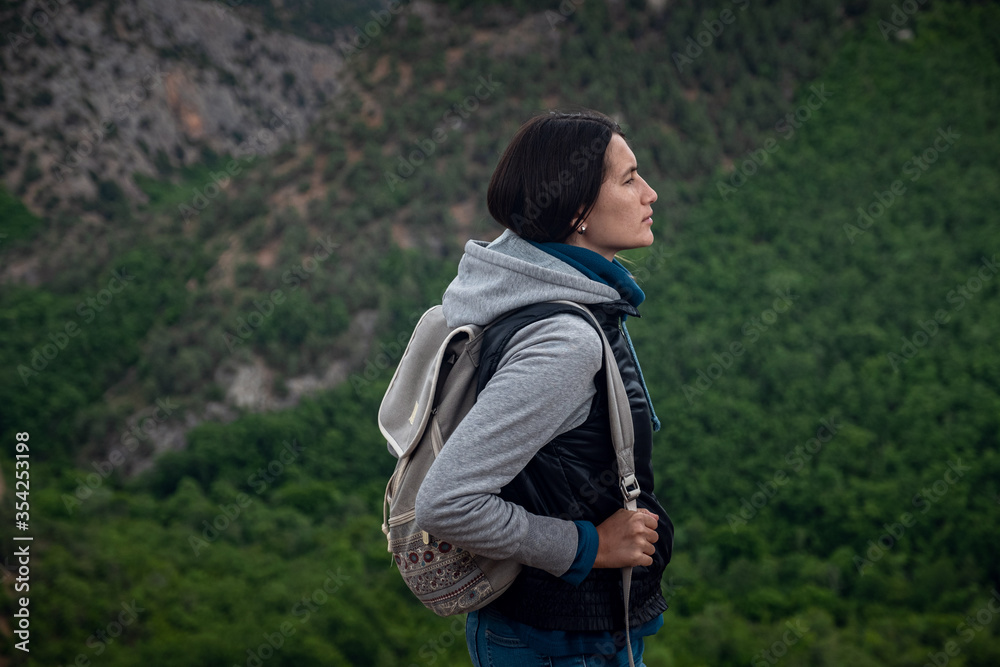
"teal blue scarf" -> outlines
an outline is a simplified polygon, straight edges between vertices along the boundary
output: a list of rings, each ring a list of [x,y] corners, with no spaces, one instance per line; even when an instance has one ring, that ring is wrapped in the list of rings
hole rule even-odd
[[[588,249],[563,243],[553,242],[543,243],[527,240],[534,246],[575,268],[589,278],[614,288],[622,298],[636,308],[644,301],[645,296],[627,269],[616,258],[610,261],[598,253]],[[625,326],[626,315],[622,315],[622,331],[634,363],[645,394],[650,413],[653,431],[659,431],[661,424],[654,410],[631,339]]]
[[[564,243],[552,242],[541,243],[529,240],[529,243],[568,264],[593,280],[606,284],[617,290],[623,299],[636,308],[644,301],[645,296],[627,269],[616,259],[610,262],[600,254],[589,249]]]

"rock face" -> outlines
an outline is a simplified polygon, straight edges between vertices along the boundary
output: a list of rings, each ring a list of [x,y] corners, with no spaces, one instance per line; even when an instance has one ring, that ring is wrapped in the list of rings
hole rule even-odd
[[[134,172],[149,174],[202,161],[208,150],[221,155],[243,152],[270,153],[285,141],[301,137],[322,106],[341,90],[343,61],[338,48],[310,43],[288,34],[266,31],[238,7],[197,0],[94,2],[82,9],[67,0],[47,0],[0,12],[4,38],[0,136],[4,183],[37,213],[65,205],[75,198],[100,197],[101,182],[112,181],[135,200],[144,197],[131,178]]]

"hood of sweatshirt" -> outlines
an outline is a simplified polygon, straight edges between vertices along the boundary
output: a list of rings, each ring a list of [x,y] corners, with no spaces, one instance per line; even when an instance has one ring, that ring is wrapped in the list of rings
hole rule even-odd
[[[455,278],[446,290],[442,298],[443,313],[449,326],[454,327],[466,324],[485,325],[507,312],[535,303],[561,299],[590,304],[614,301],[621,298],[617,290],[605,284],[592,280],[574,268],[525,241],[509,230],[505,230],[503,234],[491,243],[474,240],[468,241]]]

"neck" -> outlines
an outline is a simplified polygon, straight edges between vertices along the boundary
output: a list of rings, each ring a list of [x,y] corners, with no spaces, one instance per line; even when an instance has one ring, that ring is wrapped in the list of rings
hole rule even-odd
[[[615,258],[615,251],[608,249],[600,249],[592,247],[588,242],[585,235],[574,232],[569,235],[563,242],[564,244],[582,248],[589,250],[605,258],[607,261],[612,262]]]

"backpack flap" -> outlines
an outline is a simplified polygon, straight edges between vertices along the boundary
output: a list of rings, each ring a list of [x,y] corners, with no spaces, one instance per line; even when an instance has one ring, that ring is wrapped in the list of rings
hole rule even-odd
[[[447,347],[458,337],[477,337],[481,330],[477,327],[459,327],[453,330],[448,326],[441,311],[441,306],[434,306],[422,316],[415,329],[390,383],[379,409],[378,420],[379,428],[386,439],[389,450],[395,457],[401,458],[410,454],[423,435],[432,412],[435,395],[443,365],[448,362]]]

